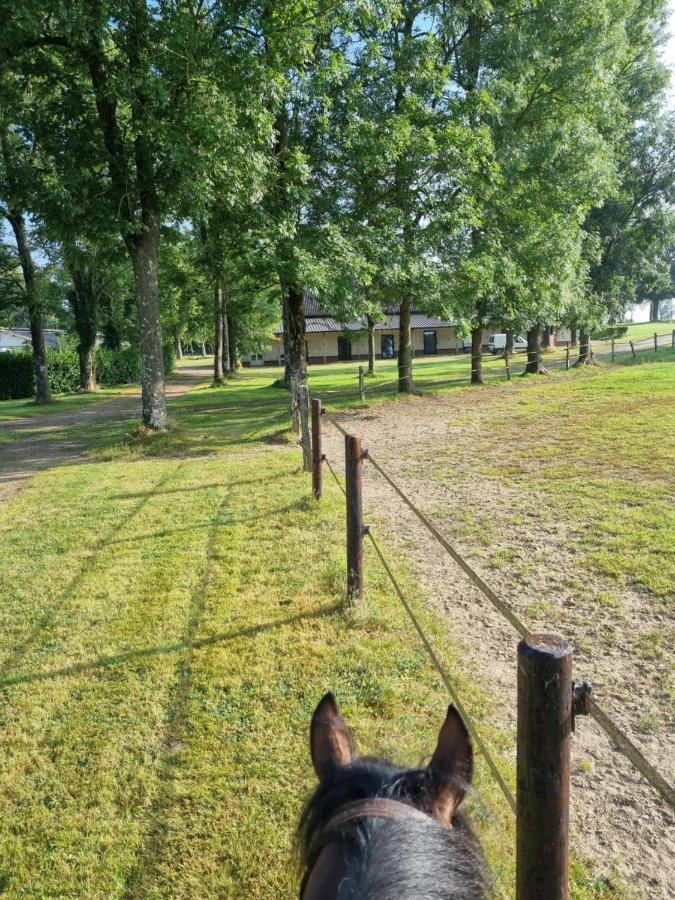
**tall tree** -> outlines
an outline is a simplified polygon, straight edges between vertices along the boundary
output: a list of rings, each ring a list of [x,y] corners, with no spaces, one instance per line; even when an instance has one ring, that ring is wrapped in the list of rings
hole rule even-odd
[[[23,278],[23,295],[29,318],[36,396],[36,403],[47,404],[51,398],[43,320],[43,311],[38,291],[37,274],[30,243],[25,204],[24,180],[21,171],[30,165],[25,144],[2,117],[0,109],[0,214],[7,220],[14,236],[19,261]]]
[[[142,0],[104,0],[91,4],[82,0],[65,6],[55,0],[30,0],[19,8],[5,0],[1,0],[0,9],[4,24],[0,50],[16,69],[40,67],[61,83],[82,85],[82,109],[93,99],[97,116],[97,132],[106,168],[107,189],[114,205],[119,231],[133,267],[141,355],[142,407],[143,422],[151,428],[162,429],[167,426],[161,329],[158,266],[161,218],[171,212],[179,193],[201,168],[203,147],[214,139],[217,127],[227,132],[228,122],[208,120],[213,108],[211,97],[223,86],[208,79],[214,47],[208,9],[201,3],[155,4]]]
[[[606,138],[613,148],[616,174],[614,185],[603,200],[588,211],[584,224],[589,272],[587,290],[582,301],[571,308],[570,321],[580,329],[579,364],[590,360],[590,330],[600,321],[621,319],[635,301],[638,291],[647,292],[665,287],[670,279],[668,249],[672,244],[675,225],[672,208],[675,197],[675,116],[666,109],[666,90],[670,76],[658,52],[667,31],[668,8],[665,0],[649,4],[631,3],[625,21],[625,36],[615,85],[622,103],[613,120],[605,125]]]

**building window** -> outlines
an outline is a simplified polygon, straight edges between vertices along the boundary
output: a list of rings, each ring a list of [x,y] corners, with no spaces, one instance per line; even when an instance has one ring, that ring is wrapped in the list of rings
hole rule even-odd
[[[381,359],[394,359],[394,336],[392,335],[386,334],[381,336]]]
[[[437,331],[423,331],[423,337],[424,355],[436,355],[437,351]]]

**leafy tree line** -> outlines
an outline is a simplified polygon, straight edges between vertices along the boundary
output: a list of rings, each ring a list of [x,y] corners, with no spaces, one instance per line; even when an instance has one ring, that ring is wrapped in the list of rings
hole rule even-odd
[[[42,328],[58,285],[78,341],[81,389],[95,387],[94,345],[100,332],[111,346],[125,339],[140,346],[143,420],[150,428],[166,428],[162,343],[169,338],[180,356],[184,340],[208,343],[214,352],[214,380],[220,383],[279,317],[284,320],[286,377],[306,378],[304,296],[313,291],[325,308],[344,320],[364,316],[371,329],[390,307],[399,309],[399,390],[413,391],[412,309],[451,319],[472,336],[471,381],[482,382],[481,335],[488,324],[528,334],[528,371],[542,371],[541,334],[547,324],[568,325],[580,337],[580,361],[589,357],[589,331],[600,322],[618,320],[636,299],[668,297],[673,284],[675,123],[665,103],[668,75],[658,53],[667,18],[666,0],[482,0],[475,2],[416,0],[153,0],[26,0],[19,6],[0,0],[0,212],[13,239],[13,257],[3,243],[0,272],[3,303],[23,309],[31,328],[37,400],[47,402],[50,388]]]

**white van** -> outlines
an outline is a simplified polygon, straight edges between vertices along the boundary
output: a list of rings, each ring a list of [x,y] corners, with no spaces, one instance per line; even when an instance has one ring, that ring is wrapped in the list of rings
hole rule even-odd
[[[504,351],[506,347],[506,333],[500,334],[490,334],[488,341],[488,347],[493,355]],[[514,336],[514,351],[523,350],[527,350],[527,340],[521,336]]]

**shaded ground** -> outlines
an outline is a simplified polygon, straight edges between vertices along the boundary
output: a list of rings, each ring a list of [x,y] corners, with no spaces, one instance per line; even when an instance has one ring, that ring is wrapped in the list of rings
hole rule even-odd
[[[365,445],[501,596],[535,630],[562,633],[574,642],[576,677],[591,680],[601,704],[670,781],[675,760],[675,738],[672,727],[674,516],[675,365],[657,365],[536,382],[442,398],[418,398],[337,417],[345,428],[361,435]],[[574,847],[631,894],[650,898],[671,896],[675,877],[674,815],[625,759],[613,749],[594,721],[581,719],[575,736],[572,805]],[[501,721],[515,751],[515,634],[371,467],[365,466],[364,478],[367,513],[400,545],[402,556],[447,617],[453,636],[464,645],[468,669],[501,700]],[[327,424],[324,430],[329,458],[342,461],[343,437]]]
[[[66,413],[42,413],[36,416],[0,423],[0,501],[21,488],[23,482],[38,472],[67,462],[72,464],[88,447],[83,435],[96,426],[140,419],[140,391],[110,400],[103,400]],[[210,369],[205,366],[183,367],[179,372],[167,380],[166,393],[169,399],[181,396],[211,377]]]

